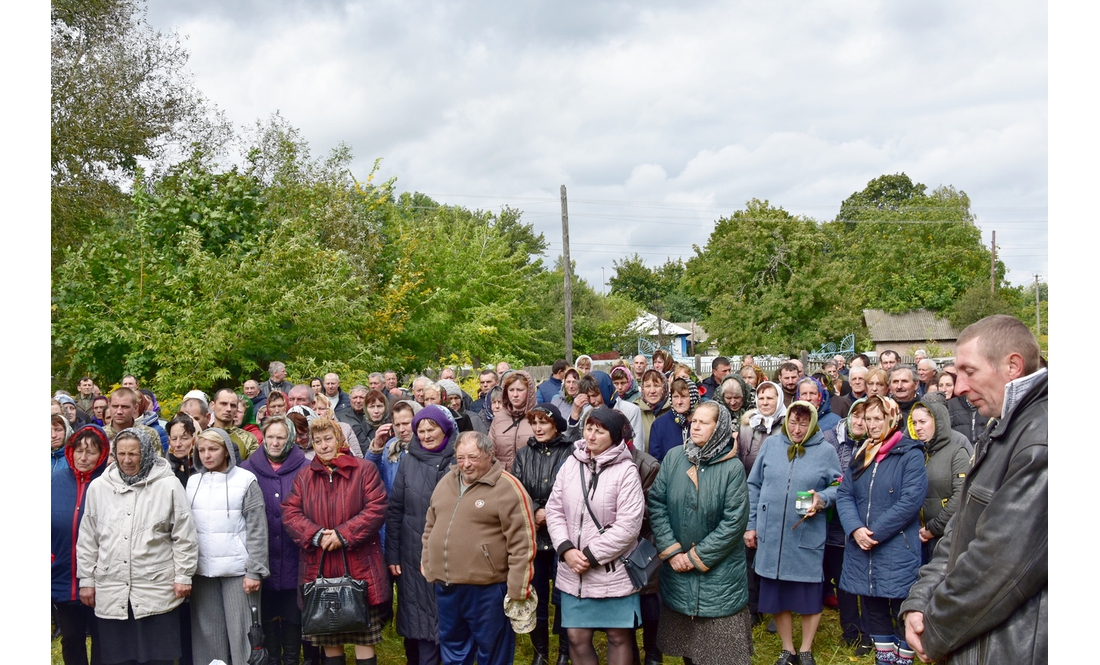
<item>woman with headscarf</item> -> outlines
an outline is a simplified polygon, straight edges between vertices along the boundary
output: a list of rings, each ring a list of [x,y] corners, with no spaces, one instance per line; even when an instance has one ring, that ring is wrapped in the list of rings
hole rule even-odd
[[[486,396],[484,402],[484,406],[482,410],[482,416],[491,429],[491,425],[496,416],[504,410],[503,402],[504,395],[502,386],[498,385],[492,388]]]
[[[341,429],[335,421],[325,418],[310,422],[310,432],[316,454],[313,460],[295,476],[290,496],[283,502],[283,519],[287,532],[299,546],[299,584],[311,581],[319,575],[323,552],[329,553],[320,574],[325,577],[339,577],[345,574],[345,566],[341,550],[346,550],[349,577],[367,582],[368,628],[365,632],[311,635],[310,639],[316,645],[324,647],[324,665],[335,665],[345,663],[344,644],[354,644],[356,664],[373,665],[377,663],[374,646],[382,641],[382,629],[392,616],[392,586],[386,573],[379,533],[386,519],[387,501],[384,485],[374,464],[348,454]]]
[[[93,398],[90,414],[94,418],[94,423],[102,427],[106,424],[106,414],[109,402],[106,396],[98,395]]]
[[[89,485],[77,543],[77,569],[82,603],[95,609],[99,630],[101,658],[104,663],[130,663],[171,662],[181,657],[179,606],[190,593],[198,556],[197,533],[184,489],[175,478],[166,460],[159,456],[160,443],[147,428],[127,428],[118,433],[113,443],[114,462]],[[140,531],[142,538],[131,537]]]
[[[579,391],[579,382],[580,376],[578,372],[575,368],[570,367],[566,370],[559,393],[552,398],[551,403],[558,409],[560,413],[565,413],[571,410],[575,398]]]
[[[646,451],[660,462],[670,450],[683,446],[689,437],[691,416],[701,400],[695,383],[686,379],[677,379],[671,382],[670,397],[671,408],[666,414],[655,419],[650,429],[649,449]]]
[[[788,408],[781,433],[766,438],[748,477],[749,499],[749,518],[744,537],[747,546],[758,550],[753,563],[760,583],[758,612],[773,614],[783,648],[776,665],[814,665],[812,646],[823,608],[823,561],[826,533],[826,519],[822,511],[834,504],[841,471],[836,452],[817,428],[817,408],[808,402],[797,401]],[[794,649],[792,612],[801,614],[802,638],[798,652]],[[807,493],[811,496],[804,499],[797,495]],[[810,505],[799,507],[807,499]]]
[[[922,564],[929,562],[935,546],[943,534],[948,522],[957,510],[961,500],[963,486],[970,467],[970,455],[958,441],[953,440],[949,412],[942,394],[928,393],[912,407],[908,420],[907,427],[910,438],[919,439],[925,445],[928,489],[920,515],[921,528],[919,532],[923,554]]]
[[[900,409],[892,398],[873,395],[867,398],[864,416],[867,432],[864,442],[854,454],[837,493],[837,509],[847,537],[840,588],[861,597],[863,628],[873,639],[877,663],[912,664],[914,653],[905,640],[904,625],[898,618],[899,608],[918,576],[921,563],[919,515],[928,486],[922,442],[905,436],[899,431]]]
[[[621,557],[631,552],[637,545],[644,515],[645,501],[639,473],[623,435],[628,422],[622,414],[605,405],[589,411],[584,422],[584,438],[574,444],[573,452],[560,467],[545,508],[546,526],[559,560],[555,578],[562,598],[562,625],[568,632],[570,658],[575,665],[595,665],[599,661],[591,640],[596,629],[606,630],[609,665],[625,665],[633,660],[632,641],[635,627],[641,623],[640,599],[624,566],[618,563]]]
[[[647,369],[643,374],[641,382],[641,396],[637,403],[641,413],[644,432],[651,451],[652,449],[652,426],[656,419],[671,411],[671,404],[669,400],[669,384],[663,373],[652,369]]]
[[[575,366],[580,376],[583,376],[592,372],[593,368],[593,363],[591,357],[588,355],[582,355],[577,357],[575,364]]]
[[[830,596],[835,596],[842,632],[842,639],[848,646],[857,647],[856,656],[867,654],[872,647],[870,637],[862,632],[858,597],[842,589],[839,585],[843,569],[844,554],[847,537],[836,510],[827,513],[828,520],[824,564],[826,591],[826,605]],[[867,433],[864,417],[866,398],[856,400],[849,411],[848,417],[837,424],[834,430],[823,432],[824,437],[836,450],[842,470],[848,468],[853,455],[862,443]]]
[[[363,457],[363,451],[357,436],[354,430],[350,424],[341,421],[337,421],[343,432],[345,441],[351,453],[357,457]],[[315,401],[316,410],[312,410],[314,417],[319,418],[327,418],[336,420],[332,410],[331,405],[327,397],[321,394],[317,394]],[[297,405],[305,409],[309,408],[302,405]],[[308,414],[308,412],[302,412]]]
[[[272,660],[272,665],[298,665],[301,645],[301,611],[297,603],[298,584],[299,548],[284,526],[282,502],[289,496],[296,476],[308,463],[301,449],[294,444],[296,431],[293,424],[286,417],[276,416],[266,420],[263,427],[262,454],[253,454],[240,466],[255,475],[264,500],[268,534],[268,566],[271,574],[263,580],[260,601],[260,613],[263,620],[264,646]]]
[[[235,425],[250,433],[256,438],[258,443],[262,446],[263,442],[261,429],[257,423],[254,412],[255,408],[251,399],[242,394],[237,394],[238,402],[238,411],[235,420]]]
[[[166,458],[171,466],[173,473],[185,488],[189,478],[194,472],[193,458],[192,454],[198,429],[193,418],[185,413],[179,413],[166,427],[169,437],[169,446]]]
[[[390,493],[386,521],[386,563],[398,586],[398,603],[395,629],[403,637],[409,662],[430,665],[440,662],[437,610],[434,585],[426,581],[420,571],[422,544],[427,512],[433,491],[441,478],[447,473],[454,461],[454,449],[459,433],[446,408],[438,405],[426,405],[415,414],[412,421],[412,439],[408,444],[408,453],[401,458]]]
[[[551,598],[550,584],[554,579],[557,566],[557,556],[546,527],[546,506],[560,466],[573,450],[572,441],[565,437],[566,421],[553,404],[537,404],[526,416],[535,433],[524,448],[517,451],[512,473],[524,486],[531,498],[536,528],[536,551],[534,563],[535,571],[532,583],[537,595],[536,622],[530,638],[535,652],[534,665],[543,665],[549,662],[549,605]],[[564,665],[569,661],[568,639],[560,639],[558,664]],[[554,624],[554,632],[563,638],[560,613],[560,592],[554,598],[557,609]]]
[[[503,381],[503,410],[495,416],[489,430],[489,435],[494,444],[497,459],[506,471],[510,471],[516,451],[525,445],[534,432],[526,419],[526,414],[536,403],[535,385],[529,373],[524,370],[518,370],[508,374]]]
[[[80,601],[79,582],[76,573],[78,532],[85,508],[88,486],[105,471],[110,452],[108,439],[100,427],[91,424],[81,426],[68,439],[64,449],[68,465],[57,470],[51,477],[51,598],[61,639],[62,657],[65,665],[88,665],[86,637],[91,635],[92,665],[102,663],[98,628],[94,612]]]
[[[67,418],[62,414],[51,414],[51,473],[68,466],[66,455],[65,445],[72,433],[72,428]]]
[[[729,374],[718,387],[718,394],[714,397],[714,401],[720,401],[730,413],[731,420],[735,428],[734,434],[737,435],[740,425],[741,417],[752,408],[749,398],[752,394],[752,390],[737,374]]]
[[[713,401],[700,404],[691,421],[690,442],[667,453],[649,495],[650,518],[659,554],[664,563],[660,569],[661,609],[658,645],[664,654],[683,656],[686,662],[702,665],[710,663],[749,663],[752,652],[751,623],[745,574],[744,535],[748,514],[748,495],[744,469],[738,458],[729,411]]]
[[[632,372],[627,366],[615,366],[610,373],[610,377],[617,393],[617,399],[633,403],[636,403],[640,396],[640,391]]]
[[[239,449],[224,429],[211,427],[198,434],[192,455],[195,472],[188,480],[187,495],[198,533],[198,569],[194,578],[191,605],[193,659],[197,663],[209,663],[216,659],[232,663],[246,662],[251,651],[247,633],[252,622],[251,607],[259,598],[248,596],[260,590],[262,579],[268,575],[268,531],[263,494],[253,473],[238,466]]]

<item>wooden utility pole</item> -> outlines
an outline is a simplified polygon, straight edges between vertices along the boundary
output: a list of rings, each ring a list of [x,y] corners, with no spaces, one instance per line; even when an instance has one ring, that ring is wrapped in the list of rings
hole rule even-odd
[[[566,188],[564,184],[560,188],[561,199],[562,219],[563,249],[565,320],[565,356],[566,362],[572,365],[573,361],[573,336],[572,313],[572,275],[569,248],[569,234],[567,197]]]
[[[1035,274],[1035,286],[1036,308],[1036,338],[1038,339],[1041,335],[1040,301],[1039,275]]]
[[[991,249],[991,295],[995,297],[995,277],[996,251],[996,233],[994,229],[992,232]]]

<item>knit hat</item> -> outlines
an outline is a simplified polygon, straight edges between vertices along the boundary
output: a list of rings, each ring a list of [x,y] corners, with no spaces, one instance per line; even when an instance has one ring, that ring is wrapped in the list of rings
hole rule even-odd
[[[529,421],[533,413],[540,413],[548,415],[555,425],[559,434],[564,434],[567,428],[567,424],[565,419],[561,414],[559,410],[555,405],[548,403],[542,403],[537,405],[528,411],[527,416]]]
[[[606,406],[601,406],[594,409],[588,413],[586,422],[594,421],[600,424],[609,433],[613,446],[617,445],[622,442],[624,435],[624,431],[628,426],[628,421],[620,412]]]
[[[455,381],[448,379],[441,379],[435,383],[444,390],[448,398],[456,395],[461,396],[463,392],[460,386]]]

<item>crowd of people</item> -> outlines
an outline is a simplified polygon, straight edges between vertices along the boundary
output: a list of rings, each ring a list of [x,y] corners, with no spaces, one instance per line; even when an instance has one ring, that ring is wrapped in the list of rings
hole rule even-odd
[[[782,642],[776,665],[811,665],[824,607],[836,608],[844,640],[855,655],[874,653],[875,663],[905,665],[915,662],[1033,663],[1046,662],[1046,369],[1031,331],[1014,317],[994,315],[963,330],[952,363],[920,356],[909,366],[894,351],[829,359],[809,376],[800,360],[784,361],[770,378],[750,357],[715,359],[705,380],[663,350],[598,370],[589,356],[555,362],[545,382],[505,363],[478,371],[476,397],[463,391],[452,368],[399,385],[396,372],[374,373],[345,393],[335,372],[291,384],[284,363],[271,362],[267,379],[213,391],[191,390],[167,420],[154,394],[129,375],[106,397],[89,376],[52,399],[52,602],[66,665],[90,663],[249,663],[249,627],[257,621],[271,663],[344,664],[344,645],[354,645],[356,665],[374,664],[384,626],[393,620],[409,663],[513,663],[518,634],[529,638],[536,664],[596,665],[595,633],[605,633],[609,665],[659,664],[667,654],[697,665],[751,662],[754,626],[766,621]],[[302,584],[346,575],[365,582],[364,629],[348,632],[303,631]],[[638,577],[634,555],[645,543],[657,551],[657,574]],[[558,636],[558,654],[551,654],[551,631]]]

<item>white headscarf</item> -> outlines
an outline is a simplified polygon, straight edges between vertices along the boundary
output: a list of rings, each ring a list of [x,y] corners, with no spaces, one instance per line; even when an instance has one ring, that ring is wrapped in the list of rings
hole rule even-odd
[[[775,413],[770,416],[765,416],[759,412],[759,405],[751,414],[749,420],[750,427],[764,431],[770,431],[776,422],[781,422],[785,416],[787,408],[784,402],[784,394],[780,385],[770,381],[764,381],[756,388],[757,396],[762,386],[771,385],[777,393],[777,405]]]

